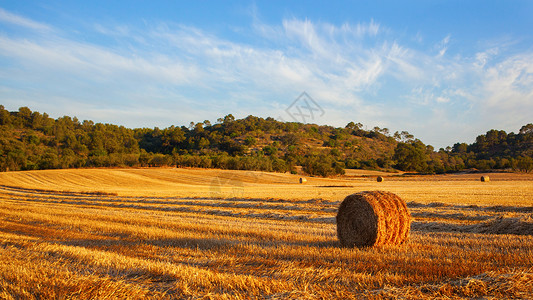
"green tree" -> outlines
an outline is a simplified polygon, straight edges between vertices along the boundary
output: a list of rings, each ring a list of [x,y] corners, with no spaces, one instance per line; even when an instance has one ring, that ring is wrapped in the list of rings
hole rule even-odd
[[[312,175],[316,175],[324,177],[340,174],[344,174],[344,167],[345,169],[344,163],[336,161],[331,157],[323,155],[319,155],[317,156],[310,156],[306,158],[303,164],[303,171],[308,174]]]
[[[519,134],[523,134],[524,135],[529,134],[533,134],[533,124],[531,123],[528,124],[523,126],[522,126],[519,132]]]
[[[5,109],[3,105],[0,105],[0,125],[7,125],[11,124],[11,114],[6,110]]]
[[[427,163],[426,147],[420,140],[416,140],[410,143],[404,143],[402,142],[398,143],[395,149],[393,158],[396,162],[395,167],[401,170],[406,171],[410,171],[423,172],[427,171],[428,166]]]
[[[257,142],[257,141],[254,137],[250,136],[249,136],[245,138],[244,143],[248,146],[252,146],[256,144]]]
[[[272,145],[268,145],[264,147],[262,149],[265,155],[269,156],[273,156],[277,153],[278,149]]]
[[[513,165],[512,163],[513,168],[522,172],[527,173],[531,172],[533,169],[533,158],[525,156],[517,159],[513,160]]]

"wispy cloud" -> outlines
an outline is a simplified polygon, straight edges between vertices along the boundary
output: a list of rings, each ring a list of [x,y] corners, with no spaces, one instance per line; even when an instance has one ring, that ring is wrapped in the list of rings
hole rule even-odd
[[[449,35],[447,35],[444,39],[440,41],[440,43],[436,46],[438,50],[438,56],[442,57],[443,56],[444,56],[448,48],[448,44],[449,44],[451,36]]]
[[[512,123],[520,122],[525,124],[533,121],[533,53],[522,54],[511,56],[491,66],[484,68],[484,76],[482,81],[480,97],[478,99],[480,109],[487,117],[500,123],[504,123],[508,126]]]
[[[15,14],[13,14],[1,8],[0,9],[0,22],[14,25],[24,27],[29,29],[42,31],[46,31],[51,29],[51,27],[45,24],[37,22]]]

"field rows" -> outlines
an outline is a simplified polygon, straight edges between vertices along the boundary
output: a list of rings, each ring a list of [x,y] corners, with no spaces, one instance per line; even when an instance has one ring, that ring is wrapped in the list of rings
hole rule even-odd
[[[59,192],[15,187],[1,186],[0,194],[0,298],[56,298],[67,295],[74,298],[266,298],[271,299],[391,297],[403,296],[411,299],[441,297],[531,297],[533,293],[533,237],[532,206],[454,204],[439,202],[409,202],[408,206],[414,219],[410,240],[402,246],[365,249],[349,249],[338,247],[334,217],[340,200],[319,199],[245,198],[223,199],[204,197],[195,198],[170,196],[133,196],[99,193]],[[501,223],[507,221],[522,229],[512,234],[501,234]]]
[[[211,170],[170,168],[166,169],[90,169],[52,170],[0,173],[0,184],[28,189],[97,193],[107,193],[133,197],[232,198],[280,199],[306,201],[312,199],[340,202],[345,196],[355,192],[367,190],[386,190],[397,194],[408,202],[426,203],[441,202],[451,204],[499,205],[520,206],[533,206],[533,174],[512,174],[508,173],[490,174],[492,181],[485,184],[479,181],[480,174],[423,176],[388,176],[383,183],[377,183],[374,177],[308,178],[307,184],[298,184],[299,176],[295,175],[249,171]]]

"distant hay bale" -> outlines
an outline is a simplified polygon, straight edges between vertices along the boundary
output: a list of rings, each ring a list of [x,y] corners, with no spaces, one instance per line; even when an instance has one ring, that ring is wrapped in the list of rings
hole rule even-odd
[[[339,206],[338,213],[336,217],[337,227],[337,234],[342,247],[363,247],[387,245],[398,245],[404,243],[408,238],[410,229],[411,217],[404,201],[399,197],[393,193],[381,191],[366,191],[347,196]]]
[[[377,182],[383,182],[384,180],[385,179],[381,176],[378,176],[377,178]]]
[[[490,180],[489,176],[481,176],[480,180],[482,181],[480,182],[489,182]]]
[[[302,184],[307,182],[307,179],[302,177],[300,178],[299,179],[299,183]]]

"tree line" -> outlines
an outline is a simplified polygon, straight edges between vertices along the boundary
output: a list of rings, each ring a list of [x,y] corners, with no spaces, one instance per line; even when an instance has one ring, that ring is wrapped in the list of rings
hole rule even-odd
[[[406,131],[390,133],[388,129],[376,127],[371,130],[363,130],[363,124],[351,122],[343,128],[291,122],[281,122],[274,119],[251,116],[237,120],[230,114],[212,123],[208,120],[183,126],[171,126],[167,128],[137,128],[133,129],[111,124],[96,123],[67,116],[54,119],[45,113],[33,112],[27,107],[22,107],[12,113],[0,105],[0,171],[66,168],[167,166],[295,172],[295,166],[301,166],[304,172],[311,175],[328,176],[344,173],[344,168],[355,168],[410,171],[428,173],[454,172],[472,168],[483,170],[498,169],[512,169],[528,172],[533,168],[533,124],[524,125],[517,134],[494,130],[479,136],[473,144],[458,143],[445,149],[434,150],[432,146],[424,144]]]

